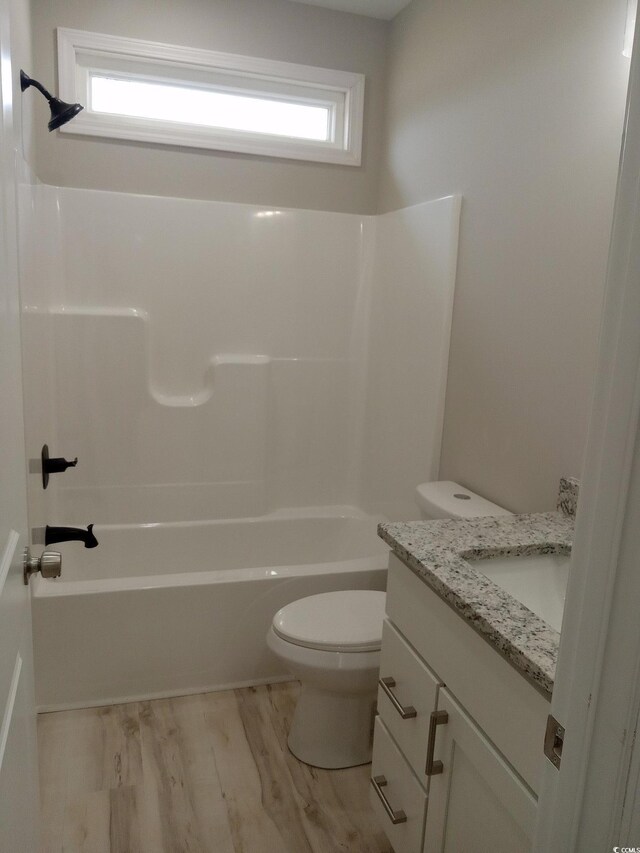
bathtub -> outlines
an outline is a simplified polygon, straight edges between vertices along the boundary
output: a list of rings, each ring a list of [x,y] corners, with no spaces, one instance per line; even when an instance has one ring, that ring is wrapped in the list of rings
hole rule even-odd
[[[278,681],[289,677],[267,647],[264,638],[274,613],[284,605],[305,595],[350,588],[385,589],[388,548],[376,537],[378,519],[351,508],[336,507],[297,512],[281,511],[258,518],[94,527],[100,547],[86,551],[79,542],[58,545],[63,555],[62,578],[48,581],[37,575],[32,582],[36,702],[40,711],[84,707]]]

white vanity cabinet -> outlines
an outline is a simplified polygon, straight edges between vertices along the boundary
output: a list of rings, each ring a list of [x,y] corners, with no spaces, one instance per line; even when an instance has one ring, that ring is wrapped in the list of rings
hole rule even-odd
[[[550,703],[422,581],[397,558],[391,554],[387,595],[387,617],[383,629],[378,710],[374,738],[371,802],[396,853],[525,853],[531,848],[537,805],[535,792],[541,770],[543,739]]]

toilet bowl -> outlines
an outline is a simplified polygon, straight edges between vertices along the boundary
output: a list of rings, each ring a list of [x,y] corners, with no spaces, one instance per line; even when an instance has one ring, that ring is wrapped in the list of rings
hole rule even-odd
[[[301,682],[301,691],[289,732],[288,744],[292,754],[307,764],[326,769],[344,768],[367,763],[371,760],[372,727],[375,707],[385,596],[384,592],[365,590],[348,590],[310,596],[291,603],[276,613],[267,636],[267,645],[285,664],[288,670]]]

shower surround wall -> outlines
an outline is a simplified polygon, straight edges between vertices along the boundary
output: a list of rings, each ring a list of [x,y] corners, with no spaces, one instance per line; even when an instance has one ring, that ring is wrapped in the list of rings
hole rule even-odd
[[[412,491],[415,483],[437,476],[456,255],[459,200],[452,197],[380,217],[285,209],[40,186],[21,206],[25,235],[31,216],[48,239],[39,249],[23,248],[29,456],[36,457],[45,441],[54,455],[79,456],[78,467],[54,478],[44,496],[32,477],[32,524],[135,524],[260,516],[287,507],[352,505],[395,518],[413,516]]]

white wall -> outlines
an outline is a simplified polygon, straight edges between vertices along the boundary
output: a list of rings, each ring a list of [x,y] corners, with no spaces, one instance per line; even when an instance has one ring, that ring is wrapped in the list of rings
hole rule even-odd
[[[447,367],[457,259],[460,197],[446,197],[376,217],[376,234],[372,276],[367,362],[366,402],[363,439],[362,492],[366,508],[392,519],[416,519],[415,485],[438,479],[447,374]]]
[[[55,28],[66,27],[357,72],[367,75],[362,167],[339,166],[228,153],[48,133],[46,127],[47,104],[39,95],[37,133],[37,174],[43,182],[54,185],[315,209],[364,213],[375,213],[384,92],[385,51],[389,22],[281,0],[122,0],[33,0],[34,76],[53,88],[56,77]]]
[[[24,306],[25,293],[22,284],[36,280],[45,283],[50,280],[52,273],[50,265],[57,243],[55,231],[51,226],[53,220],[39,217],[46,211],[35,203],[38,190],[35,169],[35,147],[36,101],[29,94],[23,95],[20,90],[19,69],[33,66],[31,5],[28,0],[11,0],[11,68],[13,80],[12,106],[15,129],[18,214],[17,231],[21,298]],[[53,352],[48,330],[42,329],[34,330],[34,339],[28,344],[22,329],[23,385],[28,382],[28,388],[24,388],[25,414],[24,422],[27,452],[26,469],[34,472],[39,460],[40,447],[36,445],[40,435],[40,424],[53,424],[52,389],[49,384]],[[39,486],[40,474],[36,472],[28,475],[29,518],[45,519],[48,511],[46,496]],[[27,404],[32,401],[33,409]]]
[[[355,504],[395,517],[416,515],[411,495],[417,481],[437,474],[457,243],[458,202],[450,198],[380,218],[351,215],[41,186],[21,199],[25,232],[42,228],[44,237],[36,247],[24,241],[25,365],[29,455],[35,457],[45,441],[53,454],[79,458],[78,467],[53,477],[46,493],[32,476],[31,525],[133,523],[253,516],[288,507]]]
[[[388,211],[453,192],[463,193],[463,207],[441,476],[454,479],[511,509],[529,511],[553,508],[560,475],[580,475],[594,366],[629,62],[621,55],[627,0],[513,2],[509,0],[415,0],[393,21],[389,57],[388,105],[380,188],[380,210]]]
[[[50,523],[53,516],[53,489],[43,490],[40,459],[42,445],[47,444],[56,456],[56,399],[54,329],[46,313],[59,288],[60,270],[60,238],[55,201],[31,174],[31,181],[27,174],[18,189],[18,222],[20,281],[22,308],[23,387],[25,414],[25,433],[28,471],[28,506],[30,526]]]
[[[79,468],[51,479],[55,501],[51,511],[57,523],[118,523],[259,515],[275,507],[346,502],[349,462],[347,454],[351,336],[365,234],[362,217],[177,199],[41,187],[38,203],[58,240],[52,276],[25,281],[28,308],[25,319],[28,340],[52,334],[53,422],[42,411],[44,394],[29,395],[29,404],[42,410],[33,419],[56,454],[80,458]],[[43,376],[41,364],[26,365],[35,388]]]

